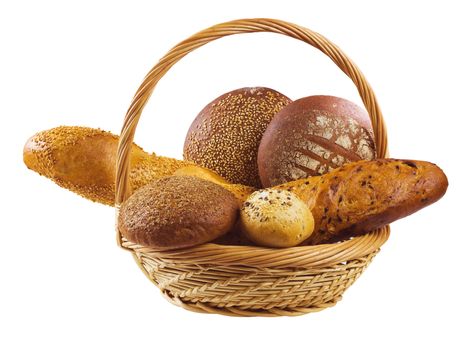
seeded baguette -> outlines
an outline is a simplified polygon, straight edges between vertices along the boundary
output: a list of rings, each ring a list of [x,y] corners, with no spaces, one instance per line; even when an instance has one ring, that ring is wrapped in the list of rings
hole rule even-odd
[[[307,204],[313,215],[315,222],[314,232],[305,244],[316,244],[340,240],[352,236],[366,233],[409,215],[437,201],[445,194],[448,184],[447,177],[441,169],[434,164],[424,161],[389,159],[379,159],[368,161],[360,161],[348,164],[336,169],[325,175],[298,180],[273,187],[273,189],[284,189],[294,193]]]
[[[115,195],[115,170],[118,136],[102,130],[85,127],[67,126],[62,126],[34,134],[26,143],[23,152],[23,160],[28,168],[50,179],[60,186],[76,193],[90,200],[113,206]],[[156,179],[171,175],[175,172],[185,167],[189,167],[186,171],[182,171],[180,175],[191,173],[199,177],[209,176],[208,170],[200,167],[194,166],[193,163],[147,153],[141,148],[134,144],[131,152],[129,181],[132,193],[138,189]],[[214,182],[218,181],[221,186],[226,188],[234,194],[241,204],[254,189],[245,186],[231,184],[212,173],[210,181]]]

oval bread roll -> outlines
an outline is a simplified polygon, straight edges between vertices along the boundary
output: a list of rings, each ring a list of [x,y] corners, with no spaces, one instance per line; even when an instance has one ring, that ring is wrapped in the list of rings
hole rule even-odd
[[[188,247],[208,242],[217,238],[228,232],[234,225],[238,216],[238,203],[232,194],[217,184],[191,176],[171,176],[156,180],[138,190],[123,203],[118,216],[118,227],[123,237],[132,242],[142,245],[164,250]]]
[[[263,246],[280,248],[296,246],[306,239],[312,234],[314,226],[314,219],[312,214],[306,204],[295,195],[285,190],[268,190],[264,189],[255,192],[248,197],[241,210],[240,221],[241,229],[249,239],[258,244]]]

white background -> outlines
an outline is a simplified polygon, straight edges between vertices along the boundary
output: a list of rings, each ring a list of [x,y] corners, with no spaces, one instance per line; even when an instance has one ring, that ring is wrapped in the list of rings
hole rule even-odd
[[[468,250],[467,197],[468,87],[468,23],[463,1],[420,2],[306,1],[192,1],[112,1],[0,1],[0,69],[1,165],[0,349],[144,349],[169,347],[173,349],[306,348],[327,349],[468,348],[468,298],[466,258]],[[392,236],[363,276],[347,291],[339,305],[322,312],[294,318],[236,318],[192,313],[169,304],[143,275],[128,253],[117,247],[114,238],[114,209],[82,199],[26,169],[22,162],[22,147],[27,138],[37,131],[61,125],[81,125],[98,127],[118,133],[132,95],[151,66],[177,42],[204,28],[223,21],[248,17],[272,17],[291,21],[322,33],[342,48],[359,65],[376,92],[388,126],[391,156],[427,160],[438,163],[448,175],[450,186],[447,195],[436,204],[392,225]],[[354,86],[326,57],[306,44],[274,34],[250,34],[221,39],[200,49],[183,59],[163,78],[145,110],[135,140],[147,150],[179,158],[188,125],[203,106],[222,93],[244,86],[269,86],[294,99],[313,94],[332,94],[360,102]]]

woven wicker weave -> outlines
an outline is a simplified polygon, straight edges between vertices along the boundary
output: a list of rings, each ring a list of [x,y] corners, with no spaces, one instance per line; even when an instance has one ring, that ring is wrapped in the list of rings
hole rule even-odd
[[[135,259],[148,278],[155,283],[172,303],[192,311],[237,316],[260,316],[299,315],[333,306],[340,300],[343,293],[363,272],[389,236],[389,226],[340,243],[277,249],[243,246],[229,246],[210,243],[190,248],[167,252],[160,252],[128,242],[117,232],[119,246],[132,252]],[[206,29],[181,42],[168,52],[149,72],[135,95],[125,118],[119,142],[116,179],[116,207],[118,213],[120,205],[129,195],[128,177],[129,171],[129,157],[135,131],[142,111],[159,80],[174,64],[191,51],[215,39],[234,34],[258,32],[271,32],[286,35],[312,45],[328,56],[355,84],[371,119],[376,139],[378,158],[387,155],[387,135],[383,119],[373,91],[360,71],[335,45],[319,34],[294,24],[272,19],[245,19],[223,23]]]

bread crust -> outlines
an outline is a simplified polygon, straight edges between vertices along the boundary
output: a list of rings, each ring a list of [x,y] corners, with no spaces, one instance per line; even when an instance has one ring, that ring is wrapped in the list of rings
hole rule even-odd
[[[175,171],[173,175],[193,176],[213,182],[221,186],[231,192],[235,196],[238,201],[240,208],[244,202],[251,193],[256,190],[252,187],[240,184],[233,184],[229,182],[223,178],[213,171],[199,166],[194,165],[190,165],[179,169]]]
[[[268,187],[294,180],[311,176],[321,175],[347,163],[364,159],[370,160],[376,158],[376,153],[372,128],[367,112],[350,101],[332,96],[310,96],[294,101],[277,113],[267,128],[263,136],[259,147],[258,158],[259,173],[263,186]]]
[[[88,199],[104,204],[113,206],[115,198],[115,185],[116,157],[118,142],[118,136],[102,130],[85,127],[69,126],[62,126],[34,134],[26,143],[23,152],[23,160],[28,168],[50,179],[60,186],[76,193]],[[238,198],[240,205],[254,189],[247,186],[232,184],[207,169],[194,165],[193,163],[147,153],[137,145],[133,143],[130,159],[130,171],[129,178],[131,193],[154,180],[163,177],[173,175],[176,171],[181,171],[180,175],[191,175],[206,178],[228,189]]]
[[[314,234],[304,243],[309,244],[315,244],[340,240],[353,236],[366,233],[409,215],[437,201],[445,194],[448,184],[447,178],[443,171],[436,165],[425,161],[388,159],[378,159],[369,161],[360,161],[347,164],[324,175],[303,179],[280,185],[273,188],[289,190],[305,201],[313,214],[315,221]]]
[[[213,170],[231,182],[247,185],[257,188],[261,187],[257,166],[258,147],[264,132],[274,115],[290,102],[289,98],[274,90],[262,87],[254,88],[241,88],[222,95],[211,102],[200,112],[191,125],[186,136],[184,147],[184,159]]]
[[[293,193],[283,190],[275,190],[263,189],[255,192],[249,196],[241,209],[240,218],[240,228],[249,239],[262,246],[282,248],[295,246],[307,239],[312,234],[314,225],[314,219],[307,205]]]
[[[162,250],[183,248],[211,241],[227,233],[234,225],[238,216],[239,207],[234,195],[215,183],[192,176],[171,176],[156,180],[138,190],[123,203],[118,216],[118,226],[122,236],[132,242]]]

